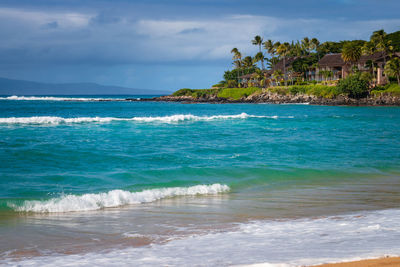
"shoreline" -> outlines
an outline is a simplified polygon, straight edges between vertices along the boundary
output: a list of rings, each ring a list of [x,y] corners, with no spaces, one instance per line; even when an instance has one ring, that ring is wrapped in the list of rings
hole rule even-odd
[[[341,96],[334,98],[326,98],[303,94],[291,95],[282,95],[275,93],[266,92],[258,95],[251,95],[247,97],[243,97],[237,100],[212,96],[195,97],[189,96],[171,96],[173,95],[142,99],[132,98],[127,98],[126,101],[141,102],[178,102],[188,104],[200,103],[221,104],[231,104],[235,103],[242,104],[304,104],[315,105],[338,106],[400,106],[400,97],[387,95],[376,97],[370,97],[357,99]]]
[[[370,267],[391,266],[400,266],[400,257],[394,257],[388,256],[390,257],[384,257],[372,259],[363,259],[361,260],[344,262],[330,263],[315,265],[310,266],[312,267]]]

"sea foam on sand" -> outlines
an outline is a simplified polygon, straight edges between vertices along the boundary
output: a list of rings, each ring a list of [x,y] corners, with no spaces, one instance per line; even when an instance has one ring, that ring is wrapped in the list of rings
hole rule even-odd
[[[0,264],[6,264],[24,266],[38,265],[43,266],[183,266],[226,266],[252,264],[263,264],[261,266],[298,266],[319,264],[329,262],[339,262],[371,258],[376,258],[386,255],[400,255],[400,209],[356,213],[352,214],[311,219],[255,221],[247,223],[239,224],[237,230],[199,235],[194,235],[184,238],[179,238],[163,244],[154,244],[144,247],[121,249],[105,252],[101,251],[86,254],[68,255],[52,255],[28,258],[18,262],[8,261],[0,261]]]

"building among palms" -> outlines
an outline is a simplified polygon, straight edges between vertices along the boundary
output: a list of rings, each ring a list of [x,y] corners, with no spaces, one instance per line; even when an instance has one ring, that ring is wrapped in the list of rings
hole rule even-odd
[[[346,77],[351,72],[353,68],[357,68],[360,72],[371,72],[376,78],[376,84],[380,85],[385,84],[389,81],[388,80],[384,73],[384,67],[386,63],[390,58],[390,57],[382,52],[377,52],[370,55],[362,55],[357,62],[353,64],[344,61],[341,53],[329,54],[325,55],[318,63],[319,67],[313,72],[309,71],[309,76],[312,80],[321,81],[325,80],[323,73],[329,70],[332,74],[329,80],[338,80]],[[400,57],[400,53],[395,53],[391,56],[396,57]]]

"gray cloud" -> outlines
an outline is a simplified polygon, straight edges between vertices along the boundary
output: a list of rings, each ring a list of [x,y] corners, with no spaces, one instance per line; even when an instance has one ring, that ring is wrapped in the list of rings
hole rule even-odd
[[[79,6],[76,1],[77,6],[57,8],[46,4],[43,8],[29,7],[0,7],[0,34],[3,40],[0,44],[0,75],[12,75],[16,78],[19,74],[36,76],[47,71],[52,74],[47,76],[73,81],[73,76],[81,82],[84,72],[96,82],[107,82],[128,80],[120,85],[131,86],[128,82],[136,83],[140,82],[140,77],[148,77],[143,72],[134,79],[132,73],[138,73],[137,66],[147,66],[145,70],[157,69],[157,80],[164,83],[176,84],[199,79],[190,73],[194,66],[203,66],[196,69],[197,74],[201,69],[211,77],[209,70],[213,65],[213,71],[219,68],[218,81],[222,74],[231,64],[230,50],[236,46],[245,54],[252,54],[258,49],[249,42],[257,33],[267,39],[286,41],[300,39],[306,36],[319,38],[321,41],[351,39],[367,39],[372,31],[382,28],[389,32],[399,30],[400,18],[342,18],[285,16],[272,12],[273,7],[269,8],[261,15],[254,15],[258,12],[240,14],[234,12],[246,10],[240,7],[234,11],[222,13],[217,16],[198,12],[185,13],[181,9],[173,12],[164,5],[151,6],[141,2],[134,8],[127,8],[128,0],[115,7],[102,0],[101,5]],[[177,70],[180,74],[166,73],[166,68]],[[245,7],[254,5],[253,1]],[[200,5],[199,10],[206,8]],[[130,75],[128,79],[122,75]],[[148,79],[141,82],[147,84]],[[182,15],[172,15],[180,12]],[[62,73],[56,74],[57,69]]]

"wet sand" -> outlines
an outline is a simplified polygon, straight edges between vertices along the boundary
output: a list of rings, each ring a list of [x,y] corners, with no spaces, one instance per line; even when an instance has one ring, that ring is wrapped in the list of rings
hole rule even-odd
[[[383,266],[388,267],[396,266],[396,267],[400,266],[400,257],[387,257],[389,258],[384,258],[374,259],[364,260],[349,262],[340,263],[326,264],[314,266],[315,267],[379,267]]]

